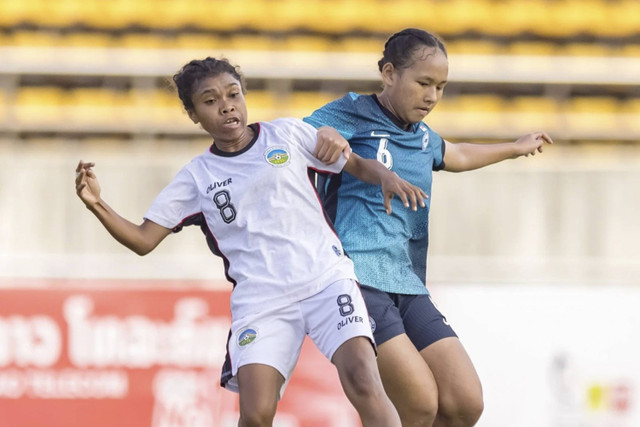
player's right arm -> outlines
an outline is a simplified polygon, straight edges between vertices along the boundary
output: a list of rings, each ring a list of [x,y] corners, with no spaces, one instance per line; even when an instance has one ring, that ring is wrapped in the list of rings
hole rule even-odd
[[[85,205],[98,219],[112,236],[123,245],[139,255],[144,255],[152,251],[172,230],[145,219],[142,224],[137,225],[125,219],[112,209],[100,196],[101,190],[98,180],[92,169],[95,163],[91,162],[85,162],[81,160],[76,169],[76,193]]]

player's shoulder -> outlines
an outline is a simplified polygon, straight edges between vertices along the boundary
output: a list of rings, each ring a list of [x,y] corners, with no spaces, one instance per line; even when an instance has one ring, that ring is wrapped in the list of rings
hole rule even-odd
[[[347,105],[354,109],[361,105],[366,104],[368,105],[374,103],[373,95],[366,95],[353,92],[349,92],[341,98],[336,101],[344,105]]]
[[[437,131],[436,131],[426,123],[422,121],[418,123],[418,129],[424,133],[428,133],[431,137],[436,137],[441,139],[441,137],[438,133]]]
[[[260,127],[271,130],[274,129],[287,129],[306,128],[310,126],[301,119],[293,117],[283,117],[259,123]]]

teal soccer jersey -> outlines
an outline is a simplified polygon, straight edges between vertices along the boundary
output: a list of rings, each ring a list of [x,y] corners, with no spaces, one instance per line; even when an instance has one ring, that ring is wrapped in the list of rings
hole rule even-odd
[[[328,213],[332,220],[346,252],[354,260],[356,275],[361,283],[388,292],[404,294],[426,294],[426,260],[428,244],[428,223],[433,172],[444,168],[444,143],[441,137],[422,122],[405,125],[379,103],[375,95],[349,94],[322,107],[303,120],[316,127],[331,126],[338,130],[343,137],[348,140],[353,151],[362,157],[376,159],[410,183],[420,186],[429,197],[424,208],[418,208],[417,212],[405,208],[396,196],[392,201],[392,215],[387,215],[383,205],[383,196],[380,188],[363,183],[347,173],[332,176],[326,181],[320,177],[318,188]]]

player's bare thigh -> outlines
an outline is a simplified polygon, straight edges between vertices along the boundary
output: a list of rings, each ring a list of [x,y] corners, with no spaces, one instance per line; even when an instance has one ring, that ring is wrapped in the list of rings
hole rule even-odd
[[[270,366],[262,364],[252,363],[240,367],[237,372],[239,392],[239,402],[241,418],[240,425],[242,425],[246,422],[260,420],[265,421],[272,420],[275,415],[281,389],[285,380],[281,373],[276,369]]]
[[[448,337],[437,341],[425,348],[420,352],[424,360],[430,369],[437,385],[439,397],[439,413],[445,416],[475,418],[479,417],[483,409],[482,386],[475,368],[463,345],[457,337]]]
[[[385,390],[403,418],[410,416],[414,418],[428,418],[434,416],[437,409],[438,391],[434,375],[420,353],[405,333],[392,338],[378,346],[378,365]]]

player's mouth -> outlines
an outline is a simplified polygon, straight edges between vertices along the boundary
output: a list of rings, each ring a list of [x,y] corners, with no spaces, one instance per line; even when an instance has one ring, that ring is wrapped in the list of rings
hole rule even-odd
[[[240,124],[240,122],[239,118],[235,117],[232,117],[227,119],[221,124],[225,127],[235,127]]]

